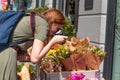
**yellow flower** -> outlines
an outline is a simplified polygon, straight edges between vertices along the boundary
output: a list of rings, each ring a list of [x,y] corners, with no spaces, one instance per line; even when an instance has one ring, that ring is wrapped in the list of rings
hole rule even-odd
[[[57,51],[55,50],[49,50],[49,52],[45,55],[48,56],[49,56],[55,53]]]

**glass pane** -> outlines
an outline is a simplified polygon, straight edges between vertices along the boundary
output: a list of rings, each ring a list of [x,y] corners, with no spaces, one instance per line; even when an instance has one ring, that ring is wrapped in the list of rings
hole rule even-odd
[[[13,10],[20,11],[24,10],[29,9],[32,7],[32,0],[14,0],[13,5]]]
[[[120,68],[119,70],[120,66],[119,62],[120,60],[120,0],[117,0],[117,5],[116,9],[117,7],[116,14],[116,18],[115,31],[115,39],[114,52],[114,57],[113,60],[114,58],[113,63],[113,71],[112,80],[120,80]]]

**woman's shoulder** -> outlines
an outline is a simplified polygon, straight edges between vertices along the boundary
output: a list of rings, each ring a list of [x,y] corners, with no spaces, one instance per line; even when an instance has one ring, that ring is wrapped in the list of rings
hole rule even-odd
[[[41,25],[48,25],[48,23],[45,19],[40,16],[36,16],[36,24]]]
[[[36,15],[36,19],[37,21],[46,22],[47,24],[47,22],[43,17]]]

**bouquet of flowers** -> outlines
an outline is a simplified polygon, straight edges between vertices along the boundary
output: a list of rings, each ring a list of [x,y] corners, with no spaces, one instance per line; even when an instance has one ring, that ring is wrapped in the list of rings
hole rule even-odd
[[[79,39],[74,37],[72,38],[70,39],[72,40],[67,41],[64,45],[60,45],[57,49],[50,50],[46,56],[41,63],[41,66],[43,69],[50,68],[51,65],[53,68],[52,72],[57,71],[55,72],[64,71],[73,71],[88,70],[98,70],[99,68],[100,63],[101,63],[106,55],[106,52],[102,51],[102,49],[96,46],[90,45],[89,44],[90,39],[88,37],[83,39]],[[50,66],[45,66],[45,65],[49,65]],[[50,61],[53,63],[48,62]],[[46,59],[46,63],[45,61]],[[49,72],[51,72],[50,70]]]
[[[62,71],[62,66],[61,68],[62,64],[61,66],[60,61],[56,53],[56,50],[62,46],[57,44],[56,43],[56,47],[54,46],[53,48],[55,49],[51,49],[47,54],[42,60],[40,63],[41,69],[44,69],[42,70],[46,73],[54,72],[58,72]]]

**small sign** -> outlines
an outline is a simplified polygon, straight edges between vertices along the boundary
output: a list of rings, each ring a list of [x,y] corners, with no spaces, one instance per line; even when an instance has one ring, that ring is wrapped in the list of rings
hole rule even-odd
[[[94,9],[93,8],[93,4],[94,0],[85,0],[85,4],[84,5],[85,11],[90,10]]]

